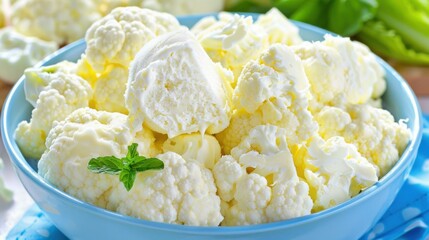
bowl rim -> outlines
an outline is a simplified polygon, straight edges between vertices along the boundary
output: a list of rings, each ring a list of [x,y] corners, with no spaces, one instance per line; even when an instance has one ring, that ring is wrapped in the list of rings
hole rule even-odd
[[[290,219],[267,223],[257,224],[245,226],[214,226],[210,227],[198,226],[189,226],[151,221],[128,216],[101,208],[78,199],[56,188],[40,176],[29,164],[18,149],[13,146],[15,129],[7,129],[9,120],[6,115],[13,109],[12,97],[16,95],[18,91],[23,91],[24,77],[23,75],[11,90],[5,101],[1,115],[1,133],[5,148],[8,153],[16,171],[20,170],[24,174],[34,183],[43,189],[66,202],[91,213],[112,219],[118,222],[125,222],[132,225],[138,225],[146,228],[157,229],[164,231],[185,233],[197,235],[204,234],[209,234],[215,236],[242,234],[244,231],[250,234],[276,230],[310,223],[334,214],[340,213],[349,207],[351,207],[370,197],[385,188],[414,161],[413,155],[417,152],[422,136],[422,112],[416,96],[406,81],[389,65],[383,60],[377,56],[377,60],[386,71],[399,81],[403,88],[406,95],[410,98],[412,111],[416,113],[416,117],[413,121],[414,127],[411,138],[415,140],[410,142],[392,169],[375,184],[356,196],[346,201],[335,206],[317,213]],[[84,38],[62,48],[48,56],[34,67],[42,66],[54,62],[64,54],[77,48],[82,47],[85,43]],[[315,33],[337,35],[328,31],[312,25],[296,21],[292,21],[299,29],[303,28]],[[178,17],[179,21],[194,18],[199,18],[217,14],[216,12],[211,14],[201,14]],[[250,13],[238,13],[247,16],[257,17],[260,14]]]

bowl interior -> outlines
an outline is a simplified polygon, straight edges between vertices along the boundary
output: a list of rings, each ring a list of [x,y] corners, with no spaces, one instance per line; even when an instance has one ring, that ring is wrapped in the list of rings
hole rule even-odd
[[[297,219],[285,220],[292,223],[302,221],[311,218],[315,218],[321,215],[333,212],[371,194],[378,187],[391,179],[395,173],[413,163],[414,159],[411,158],[411,153],[417,149],[421,138],[421,111],[415,96],[408,84],[388,65],[380,59],[378,59],[381,64],[386,70],[387,90],[383,97],[383,107],[392,113],[396,120],[401,119],[409,119],[406,123],[412,132],[411,142],[394,168],[387,174],[376,184],[350,200],[319,213],[306,216]],[[3,141],[15,166],[36,181],[40,182],[45,188],[54,188],[37,174],[37,161],[24,158],[19,149],[14,139],[14,132],[19,122],[30,119],[32,107],[25,99],[24,86],[24,77],[22,77],[11,91],[5,103],[2,114],[2,121],[1,125]],[[86,46],[84,41],[81,40],[67,46],[55,53],[47,57],[40,65],[50,65],[64,60],[73,61],[77,61],[85,50]],[[304,40],[311,41],[323,40],[323,36],[329,32],[313,26],[304,23],[294,22],[299,27],[301,36]],[[190,27],[203,17],[208,15],[195,15],[195,16],[179,18],[179,21],[184,25]],[[257,18],[258,14],[244,14]],[[76,203],[81,202],[75,199]]]

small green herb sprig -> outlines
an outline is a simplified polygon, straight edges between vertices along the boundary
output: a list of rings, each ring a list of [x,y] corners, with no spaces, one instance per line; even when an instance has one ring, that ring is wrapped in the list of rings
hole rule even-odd
[[[139,154],[137,151],[138,143],[134,143],[127,147],[129,148],[126,157],[118,158],[114,156],[108,156],[93,158],[88,162],[88,168],[91,172],[99,174],[99,173],[115,175],[119,175],[119,179],[124,185],[128,192],[133,186],[136,176],[137,172],[143,172],[149,170],[158,170],[164,168],[164,164],[160,159],[156,158],[147,158],[143,156],[139,156]]]

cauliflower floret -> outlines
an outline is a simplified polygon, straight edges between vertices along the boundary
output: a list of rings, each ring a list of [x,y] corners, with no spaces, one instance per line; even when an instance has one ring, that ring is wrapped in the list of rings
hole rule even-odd
[[[233,157],[229,155],[225,155],[216,163],[212,171],[215,178],[219,196],[225,202],[229,202],[233,200],[236,189],[236,183],[240,179],[245,175],[247,175],[246,171]]]
[[[118,176],[103,174],[97,174],[90,172],[87,168],[89,160],[96,157],[105,156],[114,156],[119,158],[127,155],[127,148],[132,142],[139,143],[138,152],[142,155],[147,156],[152,154],[153,144],[154,139],[150,139],[150,132],[143,133],[138,137],[134,138],[127,124],[127,116],[119,113],[113,113],[98,111],[88,108],[82,108],[75,111],[71,114],[63,121],[59,122],[50,132],[47,138],[46,143],[47,150],[42,156],[38,164],[39,174],[51,183],[60,189],[79,199],[104,208],[111,206],[108,201],[111,190],[119,185],[124,186],[119,181]],[[143,138],[149,134],[149,138]]]
[[[334,136],[325,141],[319,137],[314,137],[310,142],[307,147],[303,147],[300,151],[305,151],[304,158],[304,175],[306,180],[310,187],[310,193],[314,203],[313,211],[319,211],[334,206],[347,200],[356,195],[361,191],[371,186],[378,180],[376,167],[359,153],[354,145],[345,142],[344,138],[338,136]]]
[[[220,200],[216,193],[216,188],[211,171],[192,161],[187,161],[177,154],[172,151],[156,156],[164,162],[164,169],[160,171],[148,171],[138,174],[133,187],[128,193],[122,185],[116,186],[110,195],[109,203],[113,206],[117,205],[116,211],[123,214],[153,221],[198,226],[218,226],[223,219],[220,209]]]
[[[41,92],[36,103],[35,107],[32,112],[32,116],[30,122],[24,121],[19,124],[16,130],[15,135],[16,140],[20,148],[25,156],[28,157],[37,159],[41,156],[45,149],[45,140],[55,121],[59,121],[63,120],[76,109],[80,108],[87,107],[92,96],[92,89],[86,81],[75,75],[58,72],[51,75],[51,79],[49,83]]]
[[[375,55],[363,44],[353,41],[348,38],[336,37],[329,35],[325,35],[325,40],[321,43],[327,46],[335,48],[341,56],[341,59],[345,69],[342,80],[345,81],[343,95],[346,99],[347,103],[356,104],[360,104],[368,102],[372,98],[379,98],[384,92],[386,88],[386,82],[384,78],[385,73],[384,70],[376,60]]]
[[[143,129],[135,134],[134,138],[134,142],[138,143],[138,149],[137,147],[138,152],[142,153],[145,157],[154,157],[162,152],[162,149],[158,146],[156,146],[156,140],[154,133],[148,128],[143,128]]]
[[[80,59],[77,61],[76,66],[76,74],[84,79],[90,84],[93,89],[94,87],[98,77],[100,74],[95,71],[90,64],[85,54],[82,54]]]
[[[271,188],[267,184],[267,179],[257,174],[251,173],[252,174],[247,174],[240,178],[235,184],[234,203],[226,205],[229,209],[223,211],[225,214],[225,219],[221,224],[225,226],[231,226],[255,224],[267,222],[267,217],[265,211],[266,208],[271,199]]]
[[[386,110],[373,107],[369,105],[351,105],[345,110],[334,107],[324,107],[319,114],[316,115],[316,121],[319,123],[320,135],[326,140],[334,136],[342,136],[347,143],[351,143],[355,145],[360,153],[372,163],[378,166],[379,170],[378,176],[383,176],[389,171],[399,158],[409,141],[411,134],[405,123],[401,119],[397,124],[394,120],[394,117]]]
[[[221,145],[224,154],[228,154],[233,147],[237,146],[248,133],[249,130],[258,125],[269,124],[287,128],[288,143],[292,146],[304,141],[317,131],[317,125],[314,120],[308,109],[308,81],[305,75],[304,70],[299,58],[285,45],[275,44],[267,50],[255,61],[249,62],[244,68],[239,78],[239,80],[233,94],[233,101],[236,109],[231,118],[230,125],[222,132],[216,135]]]
[[[180,154],[185,160],[194,160],[199,163],[203,166],[209,169],[212,169],[217,160],[221,158],[221,149],[219,143],[214,136],[205,134],[196,133],[190,134],[180,135],[170,139],[166,140],[163,145],[163,151],[167,152],[171,151]]]
[[[136,53],[148,42],[158,36],[181,28],[176,18],[170,14],[157,12],[147,9],[143,9],[136,7],[121,7],[113,10],[111,13],[94,23],[88,30],[85,37],[87,43],[86,58],[89,63],[97,73],[102,73],[108,64],[118,64],[127,68],[129,64],[134,58]]]
[[[18,31],[23,34],[36,37],[48,41],[53,41],[60,45],[70,43],[83,37],[86,31],[90,25],[101,17],[92,1],[82,0],[76,0],[72,1],[66,0],[58,0],[54,1],[50,0],[21,0],[12,5],[11,24]]]
[[[310,214],[313,204],[309,194],[309,188],[306,182],[299,179],[294,165],[293,159],[286,140],[286,129],[268,125],[260,125],[251,130],[249,134],[237,147],[232,150],[232,156],[227,155],[222,157],[215,165],[213,171],[219,195],[222,201],[222,212],[225,218],[221,225],[246,225],[286,219]]]
[[[268,47],[268,39],[265,32],[258,26],[253,24],[252,18],[224,12],[218,14],[219,21],[212,17],[205,17],[193,26],[192,31],[196,36],[198,40],[206,51],[213,61],[221,63],[225,67],[234,73],[235,81],[237,79],[242,69],[247,62],[258,57],[261,52]]]
[[[279,43],[289,45],[295,45],[300,43],[303,41],[299,35],[299,29],[288,20],[286,16],[284,16],[277,8],[273,8],[265,14],[260,15],[258,19],[254,24],[258,26],[266,32],[268,37],[268,41],[270,45],[275,43]]]
[[[107,66],[105,71],[98,77],[95,83],[93,101],[95,109],[113,112],[118,112],[128,114],[128,111],[125,106],[125,100],[124,96],[128,79],[128,68],[125,68],[120,65],[114,65],[112,64]]]
[[[299,180],[300,181],[295,180],[291,181],[281,181],[276,184],[272,188],[272,198],[270,203],[267,207],[266,212],[267,217],[269,222],[277,221],[281,220],[294,218],[310,214],[310,212],[313,206],[313,202],[309,195],[309,185],[305,181]]]
[[[15,83],[22,75],[25,69],[34,65],[48,55],[56,50],[58,47],[56,43],[44,41],[33,37],[28,37],[21,34],[8,27],[0,30],[0,80],[10,83]]]
[[[312,96],[310,100],[310,109],[315,112],[324,105],[332,105],[336,98],[344,92],[345,84],[344,74],[346,71],[341,57],[337,50],[334,48],[326,46],[319,42],[302,42],[304,43],[292,47],[293,51],[302,59],[306,75],[310,83],[310,89]]]
[[[257,60],[252,60],[245,66],[238,79],[237,85],[233,93],[233,101],[235,109],[243,109],[250,113],[254,113],[263,103],[272,99],[285,98],[291,98],[295,97],[306,98],[305,94],[309,87],[309,83],[304,70],[301,60],[293,52],[290,48],[284,45],[274,44],[270,48],[263,52]]]
[[[293,164],[292,158],[286,138],[287,134],[287,130],[285,129],[270,125],[260,125],[252,129],[239,145],[232,149],[231,154],[233,158],[238,160],[239,164],[244,167],[254,169],[252,172],[256,173],[262,176],[267,177],[272,174],[274,178],[273,181],[277,181],[278,178],[282,178],[285,176],[293,176],[295,172],[295,168]]]
[[[174,15],[184,15],[201,13],[218,12],[223,9],[224,1],[222,0],[212,0],[208,1],[196,0],[143,0],[141,6],[144,8],[149,8],[157,11],[164,12],[168,12]]]
[[[292,47],[296,54],[302,59],[306,73],[311,84],[310,90],[313,97],[310,101],[310,108],[313,113],[317,113],[325,105],[343,107],[348,104],[360,104],[372,102],[380,97],[386,89],[386,83],[384,77],[384,70],[377,61],[375,57],[366,46],[357,42],[351,41],[347,38],[334,37],[329,35],[325,35],[325,41],[312,43],[306,42]]]
[[[75,74],[76,72],[76,64],[68,61],[63,61],[53,65],[34,68],[27,68],[24,73],[25,77],[24,88],[26,99],[29,103],[35,107],[40,94],[49,84],[52,80],[57,78],[56,73]]]

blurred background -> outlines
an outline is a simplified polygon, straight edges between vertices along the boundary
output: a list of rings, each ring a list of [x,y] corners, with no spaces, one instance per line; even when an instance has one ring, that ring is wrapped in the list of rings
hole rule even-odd
[[[23,73],[25,69],[34,65],[58,49],[85,36],[85,32],[90,25],[110,12],[114,8],[124,6],[138,6],[171,13],[175,15],[183,15],[224,11],[264,13],[274,6],[291,19],[312,24],[364,43],[393,66],[407,80],[418,96],[424,112],[429,113],[429,0],[267,0],[0,0],[0,109],[10,89]],[[32,202],[13,171],[1,141],[0,142],[0,157],[5,160],[4,171],[0,163],[0,240],[6,234]],[[3,185],[13,190],[15,196],[5,189]],[[1,181],[5,178],[5,184]]]

